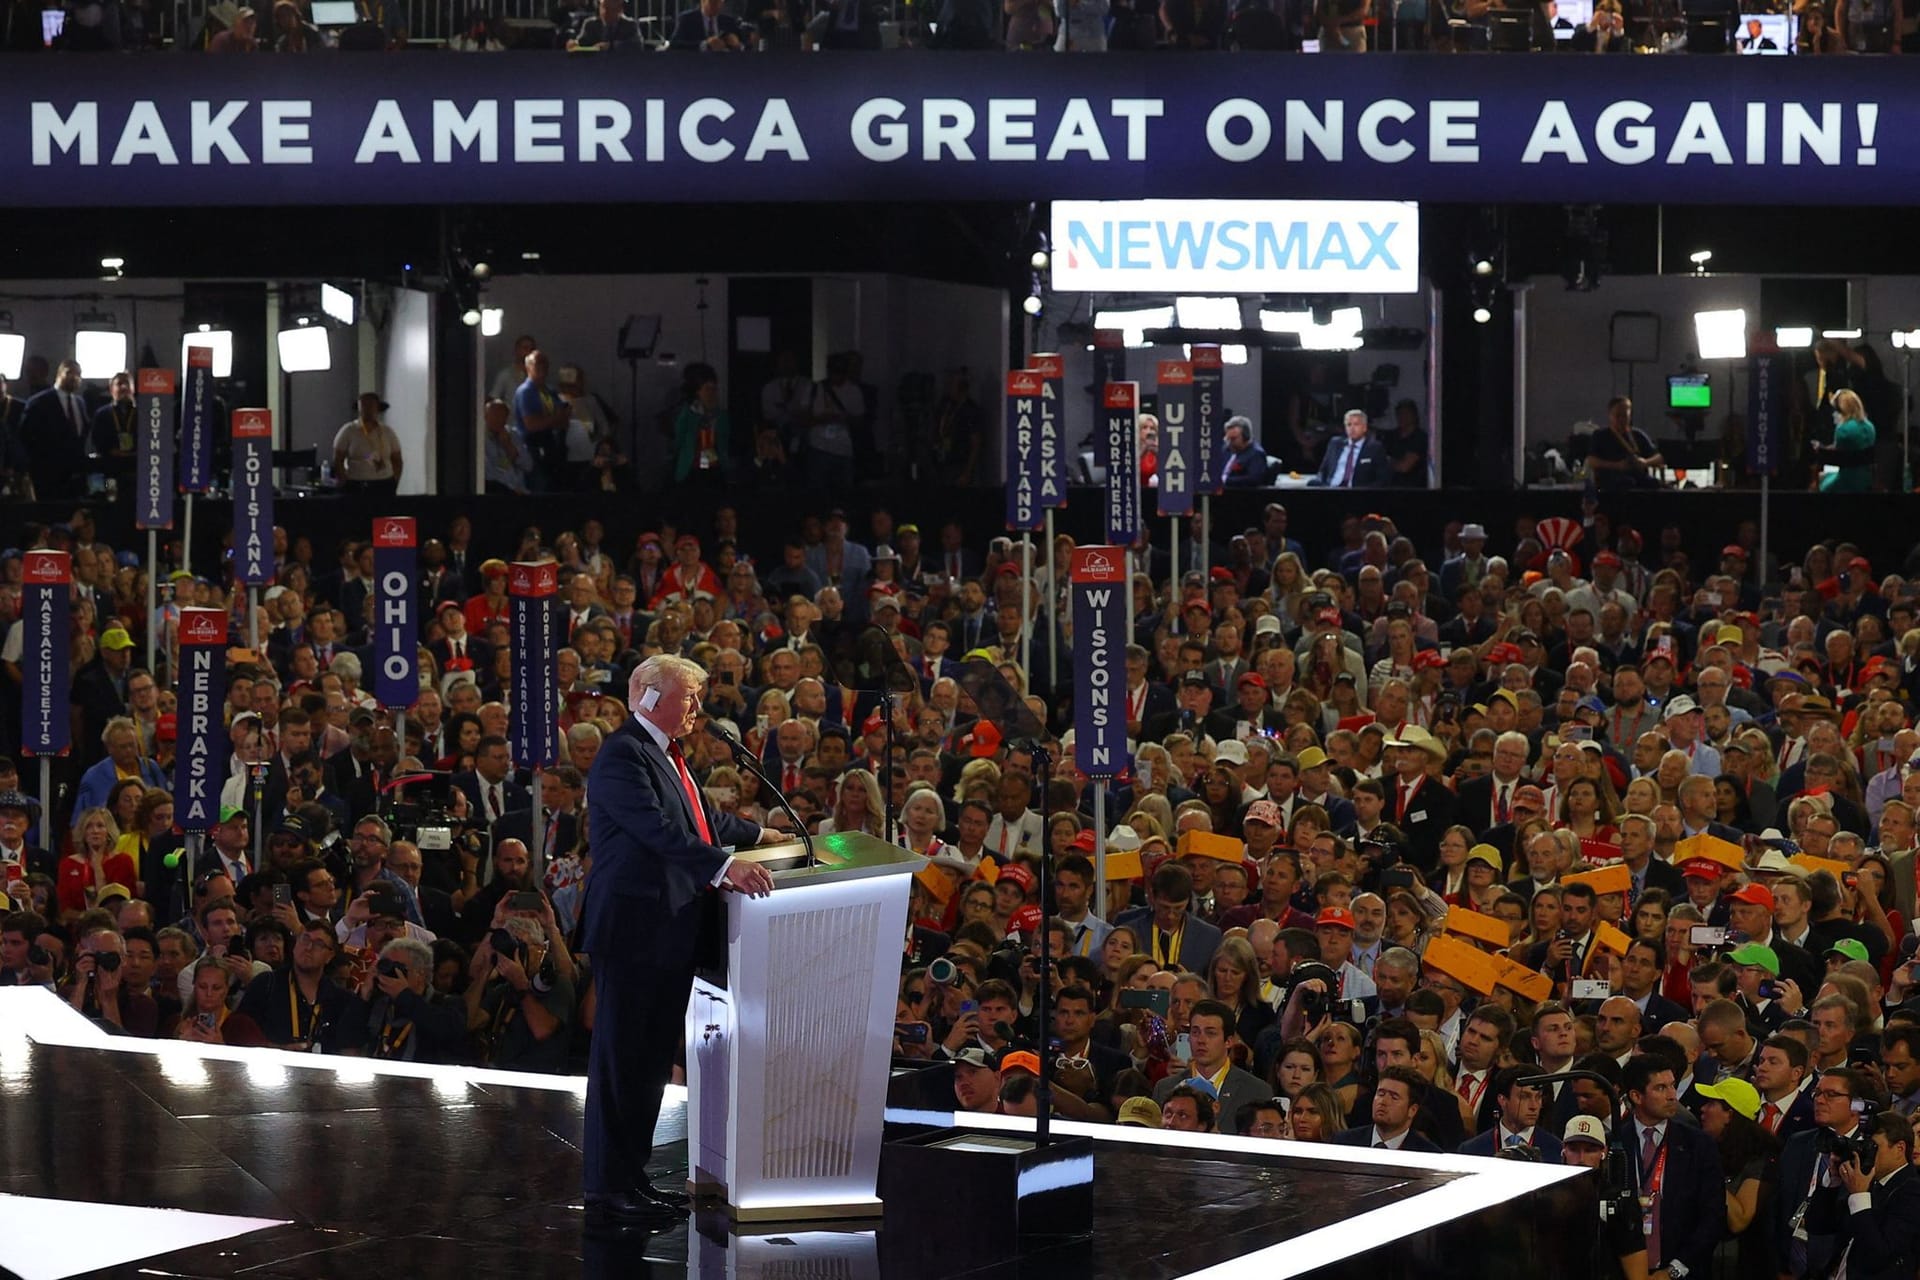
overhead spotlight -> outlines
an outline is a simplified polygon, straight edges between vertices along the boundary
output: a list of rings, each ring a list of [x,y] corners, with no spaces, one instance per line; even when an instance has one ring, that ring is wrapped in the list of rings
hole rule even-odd
[[[480,310],[476,307],[470,307],[462,313],[462,323],[469,327],[476,327],[481,323],[482,317]]]
[[[117,280],[123,277],[125,264],[125,258],[114,256],[100,259],[101,279]]]
[[[1804,349],[1812,346],[1814,341],[1814,332],[1811,327],[1801,326],[1776,327],[1774,333],[1776,346],[1782,350]]]
[[[1822,331],[1822,338],[1845,341],[1856,341],[1862,336],[1862,330],[1855,328],[1851,329],[1831,329]]]
[[[1895,331],[1892,335],[1893,343],[1895,347],[1911,350],[1920,350],[1920,328],[1903,331]],[[3,353],[7,335],[0,333],[0,353]],[[0,354],[0,369],[4,369],[5,362],[4,355]]]
[[[1476,304],[1472,312],[1472,318],[1476,324],[1484,325],[1489,323],[1492,317],[1491,309],[1485,303]]]
[[[503,325],[504,309],[497,307],[481,307],[481,316],[480,329],[483,337],[497,337],[502,331]]]
[[[1494,264],[1490,258],[1480,257],[1473,262],[1472,267],[1474,275],[1483,277],[1490,276],[1494,273]]]
[[[1022,303],[1022,311],[1029,316],[1038,316],[1043,308],[1043,299],[1037,294],[1029,294]]]
[[[1692,252],[1689,256],[1689,260],[1693,265],[1696,273],[1701,274],[1705,273],[1707,265],[1713,257],[1713,252],[1709,249],[1703,249]]]
[[[540,252],[536,251],[522,251],[520,257],[522,261],[532,263],[540,261],[542,256]]]
[[[11,311],[0,310],[0,377],[10,380],[19,379],[24,363],[26,344],[25,337],[14,332]]]
[[[1030,264],[1033,269],[1039,271],[1047,270],[1050,260],[1048,252],[1044,250],[1037,250],[1031,255]]]
[[[474,262],[471,268],[471,277],[477,281],[486,281],[491,277],[491,265],[484,261]]]

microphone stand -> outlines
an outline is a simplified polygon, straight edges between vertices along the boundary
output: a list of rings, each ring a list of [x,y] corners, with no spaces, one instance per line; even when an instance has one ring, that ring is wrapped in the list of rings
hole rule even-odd
[[[784,812],[789,816],[800,839],[805,846],[808,866],[813,867],[818,865],[811,835],[780,789],[762,769],[744,743],[728,735],[709,723],[706,727],[710,734],[727,745],[736,764],[750,772],[775,798]]]
[[[883,675],[878,693],[880,713],[883,717],[885,734],[884,757],[879,774],[883,798],[884,820],[884,838],[889,842],[896,840],[896,810],[892,780],[895,756],[894,695]]]

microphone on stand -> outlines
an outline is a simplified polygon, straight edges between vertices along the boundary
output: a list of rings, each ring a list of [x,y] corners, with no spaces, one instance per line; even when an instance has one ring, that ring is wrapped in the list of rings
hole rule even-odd
[[[722,730],[716,722],[709,720],[704,727],[706,732],[727,745],[736,763],[746,769],[774,795],[780,806],[793,822],[794,828],[805,847],[809,866],[818,866],[811,836],[781,790],[763,770],[753,755],[740,740]]]

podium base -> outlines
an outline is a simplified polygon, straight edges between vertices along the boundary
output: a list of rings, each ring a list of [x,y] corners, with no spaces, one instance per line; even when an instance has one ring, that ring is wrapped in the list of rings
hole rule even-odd
[[[744,1207],[726,1201],[724,1184],[712,1179],[695,1177],[688,1180],[685,1188],[700,1212],[722,1214],[734,1222],[753,1223],[848,1221],[882,1217],[884,1204],[878,1197],[835,1202],[767,1203]]]

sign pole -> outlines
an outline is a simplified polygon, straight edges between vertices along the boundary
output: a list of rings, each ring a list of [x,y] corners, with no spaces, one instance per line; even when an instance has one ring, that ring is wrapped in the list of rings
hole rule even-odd
[[[191,573],[193,520],[195,492],[189,491],[184,494],[184,507],[181,552],[181,569]]]
[[[1182,360],[1158,361],[1157,372],[1160,418],[1158,441],[1158,514],[1169,517],[1172,534],[1170,565],[1169,631],[1175,633],[1183,632],[1180,560],[1181,517],[1193,514],[1197,461],[1194,425],[1195,395],[1193,362]]]
[[[22,654],[21,744],[23,752],[39,758],[40,811],[36,835],[42,846],[57,850],[51,783],[51,760],[69,753],[71,742],[69,650],[71,630],[69,601],[72,579],[70,554],[62,551],[30,550],[24,556],[21,600]]]
[[[1202,531],[1197,541],[1198,559],[1197,567],[1203,580],[1203,590],[1207,590],[1206,581],[1210,572],[1210,552],[1209,545],[1212,526],[1211,513],[1212,494],[1203,492],[1200,498],[1200,527]]]
[[[144,368],[136,372],[137,411],[139,427],[136,484],[135,527],[147,531],[146,668],[157,678],[157,658],[159,642],[158,595],[158,529],[172,529],[174,517],[175,480],[175,373],[170,369]]]
[[[156,658],[159,627],[157,595],[158,545],[157,530],[149,528],[147,532],[146,633],[146,669],[151,674],[157,673]]]
[[[250,585],[247,590],[249,625],[249,649],[257,653],[260,647],[260,632],[258,614],[260,603],[258,587]]]
[[[1093,781],[1096,878],[1104,893],[1106,858],[1105,792],[1107,781],[1123,768],[1128,757],[1126,636],[1117,633],[1131,592],[1124,547],[1109,545],[1074,548],[1070,566],[1076,674],[1079,686],[1075,700],[1074,748],[1075,766]]]
[[[508,567],[513,670],[511,679],[510,738],[516,762],[532,771],[535,788],[531,811],[532,844],[529,851],[535,876],[543,878],[540,785],[540,770],[557,759],[558,698],[555,683],[555,635],[554,598],[557,593],[557,565],[554,561],[516,562]]]
[[[545,845],[545,809],[543,801],[543,768],[535,766],[532,776],[533,802],[530,817],[530,864],[539,876],[544,877],[546,852]]]
[[[1053,616],[1058,600],[1055,546],[1055,516],[1053,508],[1048,508],[1045,515],[1045,532],[1044,536],[1046,604],[1045,613],[1050,632],[1047,647],[1048,685],[1049,691],[1055,686],[1058,677],[1057,644],[1059,629]]]
[[[1022,623],[1020,664],[1022,672],[1030,686],[1031,680],[1031,653],[1033,616],[1032,603],[1032,542],[1030,532],[1022,535],[1021,612]]]

